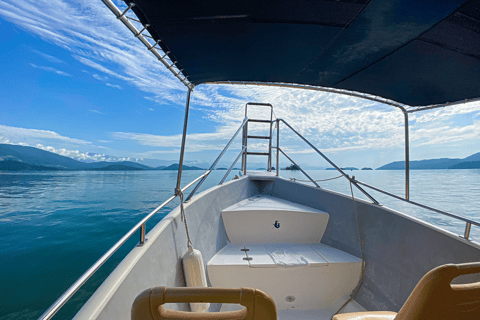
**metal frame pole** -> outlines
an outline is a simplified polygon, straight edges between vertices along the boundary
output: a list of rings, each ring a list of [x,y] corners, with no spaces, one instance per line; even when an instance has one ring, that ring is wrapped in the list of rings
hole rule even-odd
[[[279,128],[280,123],[279,119],[276,119],[277,131],[277,136],[276,147],[277,151],[276,158],[276,176],[279,176],[279,134],[280,126]]]
[[[272,168],[272,137],[273,117],[273,107],[271,107],[270,127],[270,132],[269,137],[270,135],[269,144],[269,152],[268,158],[267,171],[271,172]]]
[[[241,125],[235,133],[219,155],[208,170],[206,171],[209,173],[214,170],[214,169],[218,163],[230,146],[235,138],[236,138],[241,129],[248,123],[248,118],[245,118]],[[195,187],[185,201],[186,202],[188,202],[193,196],[203,183],[206,179],[208,175],[206,175]],[[246,148],[242,146],[242,150]]]
[[[314,179],[311,178],[296,162],[286,154],[281,148],[277,149],[277,153],[280,152],[301,171],[310,181],[314,183],[316,187],[321,188]]]
[[[243,167],[243,174],[246,175],[247,169],[247,155],[248,137],[247,139],[248,133],[248,120],[244,127],[244,145],[241,147],[244,147]]]
[[[466,222],[466,225],[464,234],[464,238],[468,240],[469,240],[470,233],[471,229],[471,222]]]
[[[177,184],[175,190],[175,195],[178,195],[181,191],[181,187],[180,189],[182,171],[184,156],[187,129],[189,110],[190,105],[190,101],[192,89],[189,88],[187,94],[186,105],[184,123],[183,131],[181,148],[180,155],[178,172],[177,179]]]
[[[409,200],[409,129],[408,114],[405,109],[402,109],[403,113],[404,113],[405,123],[405,199]]]
[[[379,204],[380,203],[376,200],[369,194],[357,184],[355,180],[351,178],[346,174],[344,172],[319,150],[297,131],[284,120],[282,119],[278,119],[281,121],[306,143],[322,157],[333,167],[339,172],[357,188],[375,204]]]
[[[244,148],[243,146],[241,151],[236,158],[229,168],[224,176],[220,182],[219,185],[222,185],[225,180],[232,170],[234,166],[235,166],[239,159],[243,154],[245,147]]]

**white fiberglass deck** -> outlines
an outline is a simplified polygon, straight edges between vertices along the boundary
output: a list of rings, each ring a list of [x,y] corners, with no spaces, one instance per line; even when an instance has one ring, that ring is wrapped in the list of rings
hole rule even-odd
[[[361,273],[361,259],[342,251],[320,243],[329,218],[328,213],[278,198],[263,195],[249,198],[223,210],[222,215],[230,243],[221,250],[208,262],[207,269],[211,284],[215,287],[251,287],[259,289],[271,295],[279,311],[279,319],[329,319],[348,298],[359,282]],[[358,304],[352,304],[352,310],[362,310]],[[224,306],[223,310],[228,310],[229,306]]]

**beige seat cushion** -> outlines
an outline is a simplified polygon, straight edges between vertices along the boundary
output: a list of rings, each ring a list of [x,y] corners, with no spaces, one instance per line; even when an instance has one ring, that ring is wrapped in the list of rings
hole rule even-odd
[[[146,290],[138,295],[132,306],[131,315],[131,320],[171,320],[175,319],[202,320],[277,320],[277,312],[275,304],[272,298],[267,294],[259,290],[247,288],[236,289],[228,288],[206,288],[186,287],[178,288],[157,287]],[[191,302],[232,303],[239,304],[247,308],[241,310],[221,312],[189,312],[172,310],[165,308],[164,303],[179,303]]]
[[[396,312],[382,311],[377,311],[373,312],[358,312],[352,313],[338,314],[334,316],[332,320],[393,320],[397,314]]]

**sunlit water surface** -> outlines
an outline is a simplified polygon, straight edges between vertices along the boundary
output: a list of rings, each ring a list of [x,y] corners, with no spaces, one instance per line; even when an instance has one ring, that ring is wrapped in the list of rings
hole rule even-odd
[[[0,319],[33,319],[39,316],[87,269],[123,235],[143,217],[172,195],[176,179],[176,171],[134,171],[130,172],[65,172],[43,173],[0,173]],[[478,221],[480,220],[480,170],[416,170],[411,172],[411,200]],[[106,277],[139,240],[137,235],[129,240],[74,296],[57,315],[56,319],[71,318]],[[415,206],[366,189],[383,205],[421,219],[457,234],[464,234],[465,223]],[[404,173],[400,171],[352,171],[357,179],[398,195],[404,196]],[[350,187],[347,181],[343,178],[319,183],[322,187],[350,195]],[[173,201],[147,223],[147,232],[170,211],[178,205],[178,201]],[[200,191],[217,184],[226,171],[214,171],[206,181]],[[325,179],[338,176],[337,171],[308,171],[314,179]],[[184,185],[200,175],[202,171],[185,171],[182,180]],[[286,178],[305,179],[301,172],[282,171],[281,175]],[[472,227],[472,239],[480,242],[480,228]],[[358,190],[354,190],[355,197],[365,198]]]

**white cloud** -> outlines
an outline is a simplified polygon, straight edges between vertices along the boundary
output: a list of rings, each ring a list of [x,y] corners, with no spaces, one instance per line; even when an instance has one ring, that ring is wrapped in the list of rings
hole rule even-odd
[[[122,87],[120,85],[116,84],[106,83],[106,85],[110,87],[120,89],[121,91]]]
[[[432,145],[448,143],[467,140],[478,139],[480,138],[480,121],[476,121],[471,125],[460,127],[452,127],[446,126],[438,127],[427,129],[422,129],[416,130],[413,136],[412,135],[412,140],[425,140],[418,145]]]
[[[93,109],[89,109],[90,112],[100,114],[105,114],[103,112]]]
[[[109,156],[105,154],[101,154],[88,152],[82,152],[78,150],[70,150],[63,148],[55,148],[51,146],[45,146],[42,144],[36,144],[34,147],[64,156],[72,158],[76,160],[87,162],[92,162],[105,161],[109,162],[122,161],[136,161],[138,160],[128,157],[121,157]]]
[[[81,145],[91,145],[91,142],[80,139],[72,138],[61,135],[53,131],[46,130],[32,129],[13,127],[2,125],[0,125],[0,141],[8,141],[13,144],[18,144],[25,143],[23,144],[33,145],[37,143],[36,141],[39,141],[44,139],[60,141],[72,144]]]
[[[419,123],[424,123],[428,122],[435,121],[447,120],[451,118],[455,115],[473,113],[471,112],[476,112],[480,111],[480,100],[479,102],[475,102],[457,105],[444,107],[445,108],[434,109],[430,111],[416,113],[413,118]]]
[[[31,50],[34,52],[45,59],[49,61],[54,63],[65,64],[65,62],[64,61],[59,59],[55,57],[44,53],[36,50]]]
[[[153,147],[172,148],[178,148],[181,142],[182,135],[177,135],[165,136],[148,134],[119,132],[114,132],[110,134],[114,139],[121,140],[128,140],[135,141],[141,145]],[[223,149],[229,136],[222,133],[215,132],[217,133],[211,133],[189,134],[187,138],[186,147],[187,152],[194,152],[210,150],[219,150]],[[161,153],[171,153],[172,150],[160,150],[154,152]],[[232,150],[240,147],[239,143],[232,146]]]
[[[46,71],[55,73],[59,75],[66,76],[70,77],[71,75],[65,72],[55,69],[56,68],[42,66],[36,65],[32,63],[30,63],[31,66],[38,69],[44,70]]]
[[[92,76],[96,79],[101,81],[108,80],[108,77],[104,76],[101,76],[97,74],[92,74]]]

